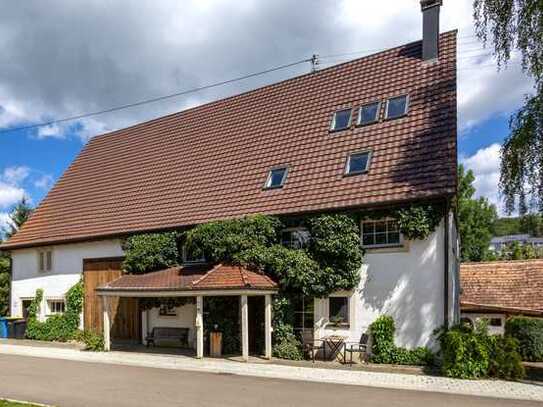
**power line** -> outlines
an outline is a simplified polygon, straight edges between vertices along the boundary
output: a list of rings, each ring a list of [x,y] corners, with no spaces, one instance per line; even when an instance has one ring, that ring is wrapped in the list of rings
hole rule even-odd
[[[197,92],[237,82],[269,73],[285,69],[305,63],[312,62],[313,58],[309,58],[267,69],[254,73],[249,74],[223,81],[210,84],[170,94],[154,98],[146,99],[131,103],[117,106],[102,110],[86,113],[76,115],[54,120],[42,122],[30,125],[5,129],[0,130],[0,134],[3,133],[27,130],[48,126],[95,116],[103,114],[140,106],[165,100],[188,94]]]

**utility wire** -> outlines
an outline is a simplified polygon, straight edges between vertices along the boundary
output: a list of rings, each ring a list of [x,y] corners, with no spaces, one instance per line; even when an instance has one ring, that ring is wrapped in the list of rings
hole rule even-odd
[[[132,103],[117,106],[102,110],[80,114],[50,121],[46,121],[30,125],[5,129],[0,130],[0,134],[3,133],[27,130],[48,126],[95,116],[103,114],[140,106],[165,100],[188,94],[197,92],[237,82],[269,73],[281,70],[305,63],[311,62],[313,58],[309,58],[282,65],[261,71],[241,76],[231,79],[202,86],[158,97],[142,100]]]

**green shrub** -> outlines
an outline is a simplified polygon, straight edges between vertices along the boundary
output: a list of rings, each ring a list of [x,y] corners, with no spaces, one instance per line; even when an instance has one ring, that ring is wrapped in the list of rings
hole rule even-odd
[[[179,235],[175,232],[162,233],[142,234],[129,237],[123,244],[123,249],[125,252],[125,259],[123,263],[123,269],[129,273],[140,274],[158,270],[177,265],[180,261],[177,239]]]
[[[370,361],[374,363],[386,364],[413,365],[423,366],[432,364],[434,358],[432,352],[427,348],[421,347],[411,350],[395,346],[394,339],[395,325],[392,317],[384,315],[376,319],[370,326],[370,330],[372,338],[372,349],[370,357]]]
[[[65,342],[74,339],[79,327],[80,317],[83,307],[84,290],[82,280],[68,290],[65,296],[66,302],[66,313],[49,316],[46,321],[42,322],[38,320],[38,316],[43,296],[43,289],[38,289],[34,298],[31,302],[28,311],[27,326],[25,334],[27,338],[36,340]]]
[[[291,325],[277,325],[274,329],[274,335],[273,356],[278,358],[292,360],[303,360],[303,354],[301,348],[302,347],[300,342],[296,336]]]
[[[516,339],[519,344],[519,352],[523,360],[530,361],[543,361],[543,319],[516,317],[507,321],[505,327],[506,334]]]
[[[474,328],[467,325],[459,325],[446,330],[440,330],[437,336],[441,346],[441,371],[444,376],[467,379],[473,379],[491,377],[506,379],[521,379],[524,375],[524,371],[518,351],[518,342],[512,338],[489,335],[486,324],[480,323]]]
[[[79,331],[76,335],[74,339],[76,339],[81,342],[85,343],[85,350],[97,352],[104,351],[104,343],[103,336],[93,331],[87,331]]]

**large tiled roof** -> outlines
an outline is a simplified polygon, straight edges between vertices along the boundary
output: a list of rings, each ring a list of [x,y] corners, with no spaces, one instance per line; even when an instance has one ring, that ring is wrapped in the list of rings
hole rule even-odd
[[[462,264],[460,269],[461,287],[461,303],[463,309],[477,309],[485,306],[509,309],[543,311],[543,260],[528,260],[524,261],[504,261]]]
[[[452,195],[456,189],[456,32],[441,34],[439,62],[424,62],[421,58],[421,42],[416,42],[194,108],[91,139],[21,230],[3,248],[12,248],[98,238],[191,225],[208,221],[257,213],[286,214],[364,207]],[[409,93],[410,103],[408,116],[393,120],[382,120],[385,103],[381,104],[381,120],[376,124],[330,133],[329,126],[333,111]],[[360,150],[372,150],[369,172],[356,176],[343,176],[347,155]],[[262,188],[270,167],[288,164],[288,177],[283,189],[267,190]]]
[[[236,289],[251,290],[277,290],[277,284],[265,274],[238,266],[219,264],[217,265],[196,265],[173,267],[163,270],[140,275],[132,274],[127,274],[97,289],[101,291],[169,291],[228,290]]]

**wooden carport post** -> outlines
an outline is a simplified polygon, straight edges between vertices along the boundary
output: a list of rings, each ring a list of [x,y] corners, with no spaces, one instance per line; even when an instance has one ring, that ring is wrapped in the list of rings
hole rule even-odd
[[[103,333],[104,347],[104,351],[110,351],[111,346],[110,331],[111,326],[110,317],[110,304],[109,297],[106,295],[102,296],[103,314]]]

